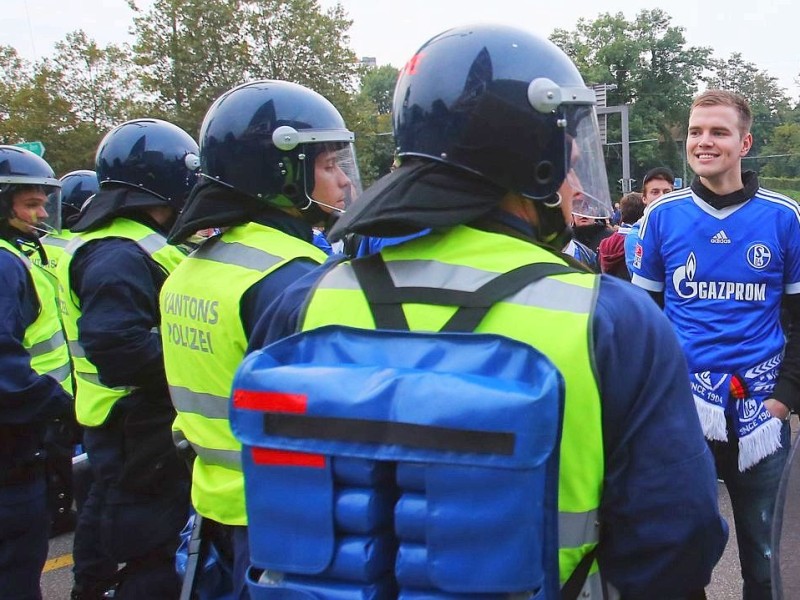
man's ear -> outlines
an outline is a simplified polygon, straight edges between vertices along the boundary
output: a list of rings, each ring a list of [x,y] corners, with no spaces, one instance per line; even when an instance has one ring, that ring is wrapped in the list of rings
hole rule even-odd
[[[752,133],[748,132],[744,137],[742,141],[742,148],[740,152],[740,156],[745,157],[752,147],[753,141]]]

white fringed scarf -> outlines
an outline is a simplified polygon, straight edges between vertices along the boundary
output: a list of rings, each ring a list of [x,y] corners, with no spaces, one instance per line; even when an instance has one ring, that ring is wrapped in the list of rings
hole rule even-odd
[[[732,410],[739,446],[738,466],[740,471],[744,471],[781,448],[781,436],[782,422],[770,414],[763,403],[772,394],[783,355],[782,353],[746,370],[744,374],[704,372],[690,373],[691,385],[697,411],[705,437],[710,440],[728,441],[726,422],[726,411]]]

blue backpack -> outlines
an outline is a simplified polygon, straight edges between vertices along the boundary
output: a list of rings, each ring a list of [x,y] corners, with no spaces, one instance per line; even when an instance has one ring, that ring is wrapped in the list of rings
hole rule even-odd
[[[557,503],[559,446],[565,387],[559,370],[538,350],[504,336],[472,333],[492,305],[539,278],[575,270],[561,265],[533,264],[500,276],[473,293],[427,288],[394,288],[380,254],[351,262],[376,318],[377,331],[331,325],[296,334],[247,356],[233,381],[231,428],[242,444],[251,557],[247,583],[255,600],[507,598],[511,595],[537,599],[576,598],[587,576],[592,557],[583,561],[563,590],[559,591]],[[401,304],[407,302],[461,306],[441,332],[409,332]]]

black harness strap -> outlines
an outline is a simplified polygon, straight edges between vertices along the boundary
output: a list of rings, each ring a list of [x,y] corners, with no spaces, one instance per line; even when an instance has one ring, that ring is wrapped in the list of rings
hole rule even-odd
[[[377,253],[354,261],[351,264],[359,284],[367,297],[377,329],[404,330],[410,329],[401,306],[405,303],[429,304],[460,307],[440,331],[447,332],[463,332],[474,331],[491,307],[499,301],[515,293],[527,285],[543,278],[553,275],[581,272],[566,265],[554,263],[535,263],[522,266],[496,277],[473,291],[451,290],[426,287],[396,287],[381,254]]]

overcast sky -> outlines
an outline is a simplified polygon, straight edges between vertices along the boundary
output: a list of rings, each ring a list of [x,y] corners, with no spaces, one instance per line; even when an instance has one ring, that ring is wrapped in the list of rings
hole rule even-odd
[[[513,24],[547,36],[556,28],[572,29],[579,18],[595,19],[600,12],[622,12],[629,21],[641,10],[655,6],[644,0],[471,0],[339,0],[354,23],[350,31],[352,48],[360,56],[375,56],[379,65],[390,64],[399,67],[429,38],[452,26],[478,22],[495,22]],[[712,47],[715,57],[725,59],[733,52],[740,52],[745,60],[768,72],[796,99],[800,93],[800,87],[793,82],[800,72],[800,2],[793,0],[671,0],[663,6],[675,26],[683,27],[689,45]],[[128,31],[132,23],[132,14],[124,0],[2,0],[0,44],[11,45],[27,59],[52,55],[54,44],[71,31],[82,29],[100,44],[134,41]],[[153,0],[135,0],[138,6],[148,7]],[[319,0],[323,7],[332,6],[336,0]]]

